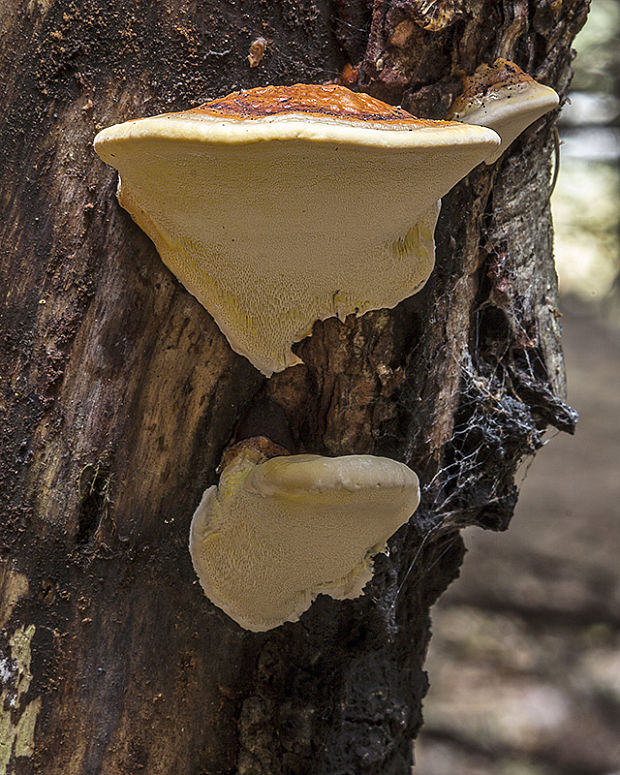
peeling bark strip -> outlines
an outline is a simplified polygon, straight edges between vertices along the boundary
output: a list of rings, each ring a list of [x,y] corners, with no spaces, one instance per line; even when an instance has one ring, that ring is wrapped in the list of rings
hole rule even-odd
[[[242,358],[233,354],[207,313],[172,279],[149,242],[114,201],[115,176],[94,158],[91,141],[98,128],[135,116],[182,109],[245,87],[333,80],[344,68],[358,88],[426,118],[444,115],[461,86],[461,76],[502,55],[563,94],[568,84],[571,41],[585,20],[587,0],[464,0],[455,3],[396,0],[279,3],[165,0],[159,3],[40,0],[1,7],[2,81],[0,156],[4,184],[1,191],[0,488],[2,495],[2,703],[0,773],[90,775],[102,773],[167,775],[408,774],[427,681],[422,666],[429,635],[429,606],[457,574],[463,551],[457,528],[467,523],[505,529],[517,497],[513,478],[519,461],[538,447],[547,424],[571,431],[576,417],[565,404],[547,192],[552,115],[533,125],[493,168],[479,167],[445,198],[437,232],[437,267],[424,291],[392,310],[316,324],[313,337],[297,345],[305,362],[266,381]],[[214,483],[221,452],[244,426],[248,408],[273,401],[285,411],[292,450],[328,454],[375,453],[408,462],[424,483],[423,503],[410,527],[399,530],[363,598],[353,601],[318,600],[299,622],[259,635],[243,631],[203,598],[186,549],[190,518],[204,488]],[[254,67],[247,52],[259,36],[270,43]]]

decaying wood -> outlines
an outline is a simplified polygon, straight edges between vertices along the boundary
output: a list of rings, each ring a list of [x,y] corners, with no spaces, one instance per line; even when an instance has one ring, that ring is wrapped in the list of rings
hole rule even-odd
[[[422,116],[442,117],[459,87],[460,75],[503,55],[564,94],[569,79],[570,43],[585,19],[587,0],[441,0],[350,0],[157,2],[32,0],[0,7],[2,82],[0,161],[3,170],[1,263],[0,422],[2,687],[0,773],[90,774],[107,773],[280,775],[408,772],[427,682],[422,667],[429,634],[429,606],[457,574],[463,551],[457,528],[468,523],[501,530],[508,525],[516,497],[514,477],[519,462],[538,447],[546,425],[571,431],[576,418],[566,406],[548,204],[552,115],[532,126],[497,165],[478,168],[445,198],[437,234],[437,268],[423,292],[391,310],[316,324],[313,336],[296,346],[305,363],[266,380],[229,347],[212,320],[163,267],[152,245],[114,201],[115,175],[95,158],[91,144],[97,129],[136,116],[180,109],[245,86],[335,80],[347,65],[347,82]],[[301,621],[261,635],[244,632],[203,597],[191,567],[186,543],[191,515],[227,444],[267,406],[283,408],[294,449],[329,454],[377,452],[408,462],[425,483],[423,505],[409,527],[398,532],[364,597],[352,602],[319,599]],[[259,37],[267,41],[260,61],[250,67],[250,46]]]

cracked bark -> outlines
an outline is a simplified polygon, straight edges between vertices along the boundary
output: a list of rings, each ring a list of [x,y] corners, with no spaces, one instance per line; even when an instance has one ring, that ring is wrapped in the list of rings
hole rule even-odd
[[[4,174],[0,252],[3,295],[0,352],[0,485],[2,492],[0,647],[7,656],[17,632],[31,632],[30,654],[6,676],[7,693],[30,671],[33,678],[2,718],[13,731],[34,727],[33,742],[10,743],[3,771],[19,773],[162,773],[263,775],[409,772],[427,682],[422,666],[429,636],[429,606],[457,574],[464,550],[457,529],[467,524],[506,529],[517,496],[513,478],[521,460],[535,451],[548,424],[571,431],[576,417],[566,405],[548,203],[552,115],[535,124],[493,168],[479,167],[444,199],[437,235],[437,267],[424,291],[390,311],[316,324],[312,337],[297,345],[305,363],[266,380],[229,348],[208,314],[166,272],[151,244],[114,201],[115,175],[95,158],[90,145],[97,128],[131,117],[184,108],[244,86],[334,79],[346,64],[355,86],[426,117],[442,116],[459,88],[459,74],[503,55],[564,94],[569,80],[570,43],[585,19],[587,0],[466,0],[432,3],[415,0],[306,0],[289,3],[164,0],[147,6],[132,0],[37,0],[3,5],[1,71],[5,85],[0,153]],[[186,547],[189,521],[204,488],[216,481],[215,466],[250,407],[274,402],[284,409],[295,449],[327,454],[377,453],[408,462],[424,482],[424,502],[414,520],[391,541],[390,556],[377,558],[375,578],[360,600],[343,602],[322,598],[296,623],[259,636],[244,632],[205,600],[194,577]],[[259,65],[250,69],[247,53],[258,35],[269,42]]]

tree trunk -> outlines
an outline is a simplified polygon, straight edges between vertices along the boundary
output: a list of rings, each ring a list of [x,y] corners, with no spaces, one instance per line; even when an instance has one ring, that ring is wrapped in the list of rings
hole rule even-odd
[[[494,167],[479,166],[445,198],[437,231],[437,265],[424,291],[391,310],[316,324],[313,336],[296,347],[305,362],[267,380],[231,350],[209,315],[167,272],[151,243],[115,201],[116,175],[93,155],[92,139],[99,128],[127,119],[192,106],[237,88],[336,79],[346,64],[360,65],[355,87],[423,116],[442,117],[459,87],[458,75],[503,55],[563,94],[569,78],[570,42],[585,20],[588,0],[440,0],[353,0],[282,2],[231,0],[141,2],[137,0],[33,0],[0,7],[2,104],[2,302],[0,484],[2,495],[0,774],[88,775],[147,772],[151,775],[407,774],[427,683],[422,667],[429,636],[429,607],[457,574],[464,550],[457,529],[474,524],[497,530],[506,529],[516,500],[515,474],[520,461],[538,448],[546,425],[572,431],[575,415],[565,404],[548,201],[553,114],[530,128]],[[422,507],[377,560],[375,577],[359,600],[340,602],[322,595],[300,621],[262,634],[245,632],[203,597],[186,550],[190,518],[228,443],[244,432],[250,407],[274,407],[283,408],[295,450],[325,454],[374,453],[405,461],[422,477]],[[262,62],[251,69],[246,57],[256,36],[269,40]]]

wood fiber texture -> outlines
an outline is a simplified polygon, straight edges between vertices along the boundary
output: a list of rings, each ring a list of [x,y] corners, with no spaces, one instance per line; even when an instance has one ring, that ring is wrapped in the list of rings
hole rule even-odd
[[[516,500],[514,478],[519,462],[537,449],[548,424],[571,432],[576,416],[565,404],[548,198],[553,114],[535,124],[494,167],[480,166],[445,198],[437,232],[437,267],[424,291],[390,311],[316,324],[313,336],[296,347],[305,362],[267,380],[232,351],[210,317],[165,269],[151,243],[115,201],[116,175],[93,154],[92,141],[97,129],[131,118],[190,107],[240,88],[344,78],[354,87],[424,117],[442,117],[459,89],[459,75],[503,55],[563,94],[570,78],[570,42],[585,20],[588,0],[459,0],[430,3],[419,0],[204,0],[111,0],[10,0],[0,6],[1,131],[0,348],[0,651],[8,661],[2,684],[0,774],[148,775],[403,775],[409,772],[427,681],[422,667],[429,636],[429,607],[456,575],[464,552],[457,528],[469,523],[504,530]],[[300,621],[260,635],[244,632],[203,597],[186,550],[190,518],[205,487],[217,482],[216,467],[224,448],[258,416],[276,402],[289,425],[273,440],[297,450],[325,454],[375,453],[406,461],[421,477],[424,501],[413,521],[392,540],[390,555],[377,557],[375,578],[360,600],[338,602],[322,596]],[[259,36],[268,41],[260,61],[251,68],[247,52]]]

